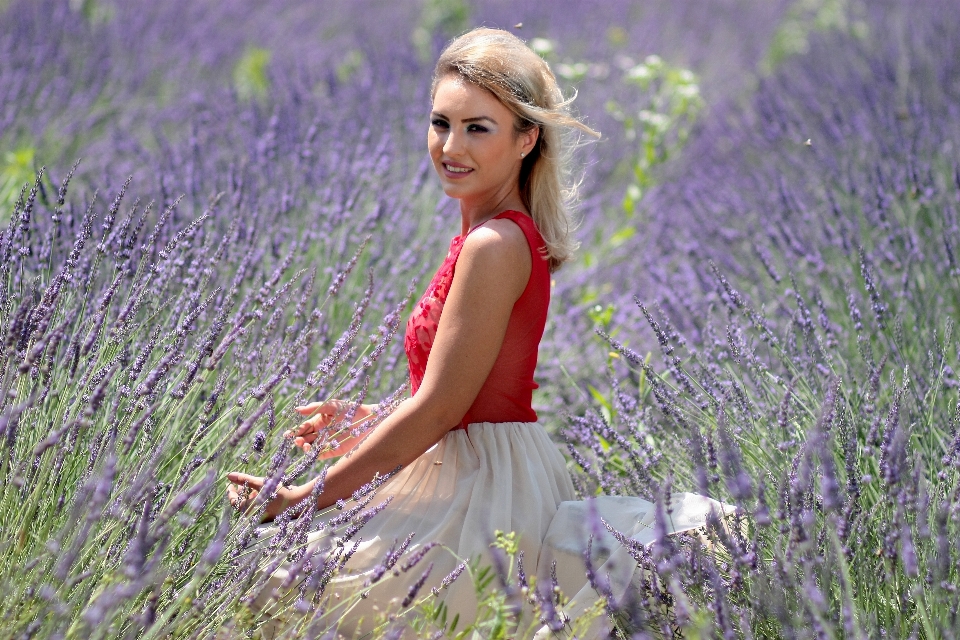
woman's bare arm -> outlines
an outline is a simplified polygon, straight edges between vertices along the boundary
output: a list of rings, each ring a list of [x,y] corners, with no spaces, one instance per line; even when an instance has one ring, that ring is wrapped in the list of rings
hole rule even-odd
[[[406,466],[427,450],[460,421],[474,401],[493,366],[503,341],[513,306],[528,282],[532,267],[531,252],[522,231],[515,223],[505,220],[492,220],[468,236],[458,258],[455,276],[445,304],[422,384],[416,396],[406,400],[346,456],[328,469],[320,502],[321,508],[348,497],[377,474],[387,474],[399,466]],[[313,482],[282,491],[268,512],[297,503],[309,495]],[[263,479],[231,472],[229,481],[259,489]]]

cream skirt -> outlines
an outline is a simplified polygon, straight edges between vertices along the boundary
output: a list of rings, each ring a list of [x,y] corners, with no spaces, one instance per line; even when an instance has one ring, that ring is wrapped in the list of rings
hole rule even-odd
[[[329,620],[340,620],[340,632],[347,637],[360,637],[374,630],[384,612],[396,610],[431,563],[433,567],[417,598],[428,596],[446,605],[448,622],[459,614],[458,631],[477,618],[477,603],[473,581],[467,571],[432,597],[429,593],[463,562],[480,556],[481,566],[493,564],[490,547],[495,531],[516,532],[526,574],[547,580],[554,560],[560,589],[571,601],[564,611],[574,618],[597,601],[597,595],[586,581],[582,551],[590,534],[587,525],[596,512],[623,534],[645,543],[653,541],[653,504],[638,498],[607,496],[578,502],[563,457],[540,423],[478,423],[447,433],[437,444],[379,488],[368,509],[389,499],[389,505],[365,524],[345,548],[356,549],[338,576],[325,587],[324,596],[332,596]],[[291,604],[298,585],[287,564],[272,572],[254,606],[275,619],[264,630],[266,638],[277,634],[283,627],[281,609]],[[633,562],[614,538],[604,531],[593,543],[610,554],[598,562],[598,575],[608,576],[615,596],[621,597],[631,581]],[[710,509],[721,509],[720,503],[690,494],[675,494],[671,501],[672,533],[702,526]],[[323,552],[336,547],[342,528],[330,532],[327,524],[338,512],[315,519],[307,541],[307,552]],[[391,571],[382,572],[383,560],[411,534],[415,534],[405,554]],[[405,561],[429,543],[436,543],[415,566],[403,572]],[[369,595],[360,601],[345,596],[369,585]],[[599,638],[602,633],[603,620],[594,627]]]

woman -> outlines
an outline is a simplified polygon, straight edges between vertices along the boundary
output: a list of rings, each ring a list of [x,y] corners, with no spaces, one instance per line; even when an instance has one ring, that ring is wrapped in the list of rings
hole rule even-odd
[[[360,531],[364,541],[346,566],[355,572],[355,586],[365,584],[392,546],[412,532],[414,545],[434,544],[420,566],[433,562],[430,583],[437,584],[462,560],[480,555],[489,563],[489,546],[494,530],[517,532],[528,574],[547,575],[553,557],[573,556],[573,568],[561,567],[579,587],[585,580],[579,553],[585,538],[581,531],[558,531],[551,548],[541,551],[562,502],[576,500],[564,459],[539,423],[531,404],[538,345],[544,329],[550,292],[550,274],[573,256],[568,207],[575,192],[565,180],[563,131],[573,129],[597,135],[571,115],[548,65],[515,36],[501,30],[477,29],[457,38],[444,50],[436,66],[427,147],[445,193],[460,202],[461,232],[408,322],[405,338],[413,394],[366,436],[342,443],[333,454],[350,453],[327,470],[317,505],[322,508],[347,498],[376,475],[403,469],[378,490],[393,501]],[[341,408],[334,402],[298,408],[309,419],[296,433],[296,443],[307,451]],[[462,578],[440,595],[462,622],[474,616],[474,586]],[[268,518],[311,498],[316,480],[298,487],[282,488],[266,510]],[[240,473],[230,473],[230,499],[240,507],[255,496],[265,480]],[[423,571],[416,569],[382,586],[386,594],[368,599],[382,604],[391,596],[403,596]],[[625,527],[635,529],[651,505],[632,498]],[[362,629],[369,629],[374,605],[368,605]],[[282,585],[287,575],[280,569],[271,581]],[[579,517],[569,510],[561,519],[574,523]],[[373,410],[364,405],[357,416],[364,420]],[[324,535],[317,533],[310,544],[323,544]],[[242,501],[243,489],[254,491]]]

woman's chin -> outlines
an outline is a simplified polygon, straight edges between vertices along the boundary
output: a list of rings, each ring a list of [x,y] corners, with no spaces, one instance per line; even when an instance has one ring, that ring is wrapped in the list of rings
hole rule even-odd
[[[462,199],[467,195],[461,185],[455,184],[451,184],[444,182],[442,188],[446,196],[455,199]]]

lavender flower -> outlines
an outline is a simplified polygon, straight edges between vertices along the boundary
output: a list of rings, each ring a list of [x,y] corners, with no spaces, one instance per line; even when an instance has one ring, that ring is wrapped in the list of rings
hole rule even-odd
[[[430,550],[437,546],[436,542],[431,542],[422,546],[411,554],[399,569],[403,572],[407,572],[418,564]]]
[[[434,589],[434,595],[436,595],[440,589],[448,588],[457,579],[458,579],[466,568],[466,562],[461,562],[448,574],[443,579],[438,587]]]
[[[401,603],[401,608],[407,608],[412,604],[420,590],[426,581],[433,567],[433,563],[430,563],[422,574],[410,587],[406,595]]]

